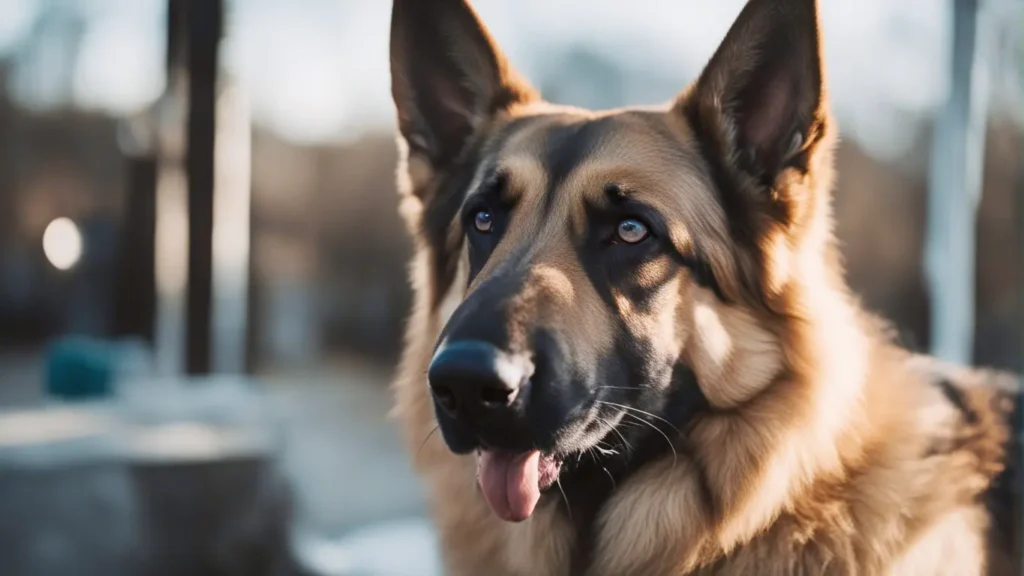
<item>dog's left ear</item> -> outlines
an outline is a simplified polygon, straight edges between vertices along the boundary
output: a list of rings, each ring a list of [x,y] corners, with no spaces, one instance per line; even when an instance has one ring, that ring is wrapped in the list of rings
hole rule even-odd
[[[770,191],[782,172],[791,167],[806,168],[807,152],[821,136],[827,117],[817,0],[749,0],[722,43],[696,82],[678,101],[712,159],[734,179],[732,187],[757,188],[762,192]]]
[[[514,105],[539,99],[537,91],[515,71],[466,0],[393,0],[390,46],[392,92],[398,112],[399,128],[409,147],[410,153],[422,157],[436,170],[444,170],[456,162],[472,138],[490,119]]]

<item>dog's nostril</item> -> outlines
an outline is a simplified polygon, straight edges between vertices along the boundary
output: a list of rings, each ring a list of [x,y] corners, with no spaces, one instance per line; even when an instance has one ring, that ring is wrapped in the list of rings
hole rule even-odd
[[[435,385],[431,387],[434,396],[437,401],[442,407],[451,412],[455,412],[457,409],[457,396],[451,388],[443,385]]]
[[[487,407],[494,408],[502,407],[510,405],[516,399],[517,389],[513,389],[489,386],[481,388],[480,392],[480,396],[482,404]]]

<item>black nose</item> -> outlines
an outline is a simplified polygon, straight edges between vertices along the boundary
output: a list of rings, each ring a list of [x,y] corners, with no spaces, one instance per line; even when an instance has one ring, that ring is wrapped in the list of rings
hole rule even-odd
[[[434,397],[439,405],[454,416],[471,416],[498,411],[511,406],[515,400],[527,375],[524,367],[493,346],[481,341],[468,340],[449,343],[436,355],[428,370],[428,380]]]

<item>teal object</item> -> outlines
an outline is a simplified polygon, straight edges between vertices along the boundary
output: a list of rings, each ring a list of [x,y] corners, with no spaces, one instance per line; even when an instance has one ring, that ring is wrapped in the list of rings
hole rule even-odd
[[[45,357],[45,388],[48,395],[68,400],[87,400],[108,397],[113,394],[116,356],[112,345],[104,341],[83,337],[70,337],[61,339],[50,345]]]

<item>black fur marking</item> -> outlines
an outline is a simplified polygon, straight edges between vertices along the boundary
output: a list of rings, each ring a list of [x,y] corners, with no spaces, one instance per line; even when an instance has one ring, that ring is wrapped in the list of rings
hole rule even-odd
[[[460,158],[448,168],[436,173],[437,187],[431,197],[426,200],[420,227],[432,254],[434,276],[432,280],[431,305],[435,310],[452,285],[457,269],[457,256],[461,245],[448,246],[450,227],[454,222],[465,199],[475,176],[479,172],[493,174],[499,169],[495,164],[496,153],[512,134],[533,119],[519,118],[508,123],[489,139],[477,142],[467,148]]]
[[[509,301],[521,292],[525,279],[522,273],[498,273],[484,280],[457,308],[442,330],[435,344],[435,352],[438,345],[447,339],[462,340],[480,340],[492,344],[500,349],[508,349],[509,339],[507,314],[505,309]]]
[[[507,177],[496,174],[488,177],[483,187],[465,206],[462,216],[463,228],[468,239],[469,271],[467,287],[473,282],[485,265],[507,230],[511,207],[502,197],[507,185]],[[479,210],[486,210],[492,214],[492,228],[486,232],[481,232],[475,229],[472,221]]]
[[[704,258],[699,255],[689,256],[674,252],[673,254],[679,263],[690,271],[692,279],[701,287],[712,291],[716,298],[722,302],[728,304],[731,302],[723,291],[713,272],[710,263]]]
[[[947,379],[943,378],[935,382],[935,383],[949,402],[958,410],[961,412],[966,422],[972,425],[978,422],[979,416],[975,410],[970,404],[963,390],[958,387]]]
[[[545,213],[549,212],[557,196],[557,192],[580,163],[595,152],[608,132],[612,129],[613,120],[609,117],[599,119],[574,123],[551,128],[546,137],[543,162],[548,178],[548,187],[544,199]]]
[[[593,560],[597,535],[595,519],[614,491],[645,465],[663,457],[671,457],[672,451],[665,438],[675,439],[675,448],[681,458],[685,458],[687,451],[685,446],[686,432],[696,417],[709,409],[709,403],[700,388],[692,369],[677,363],[672,370],[671,391],[666,395],[638,388],[629,394],[631,399],[618,397],[622,403],[639,407],[643,410],[657,414],[672,424],[653,418],[643,417],[649,425],[630,425],[632,417],[625,417],[618,431],[630,443],[628,448],[617,433],[611,432],[606,436],[605,443],[613,445],[619,454],[602,455],[588,452],[570,469],[563,472],[560,482],[564,495],[555,488],[552,496],[560,499],[577,532],[577,539],[573,552],[570,574],[585,575]],[[643,346],[620,346],[622,355],[643,353]],[[702,491],[709,495],[704,501],[711,503],[711,491],[706,478],[701,476]],[[656,396],[663,396],[660,409],[654,406],[659,402],[649,400]],[[629,364],[640,360],[635,357]]]
[[[980,496],[980,500],[991,520],[987,533],[989,551],[999,554],[1008,554],[1013,565],[1010,573],[1019,574],[1021,569],[1020,526],[1022,499],[1020,464],[1021,460],[1021,445],[1017,432],[1021,427],[1024,416],[1019,395],[997,392],[990,398],[991,405],[986,407],[979,406],[970,393],[945,377],[939,376],[931,381],[943,394],[947,400],[960,414],[961,420],[955,424],[950,436],[938,439],[928,447],[925,453],[926,457],[947,454],[963,448],[963,444],[971,439],[957,437],[961,426],[976,426],[982,419],[979,409],[990,409],[996,419],[1006,418],[1005,423],[1009,428],[1007,438],[1004,444],[1003,468]]]
[[[682,254],[663,237],[667,236],[663,222],[647,214],[648,224],[653,228],[654,236],[644,240],[642,245],[606,245],[603,241],[604,233],[602,229],[608,227],[615,218],[609,218],[596,209],[588,208],[588,236],[575,244],[575,250],[586,274],[600,297],[613,312],[618,310],[614,295],[616,290],[630,300],[635,310],[641,313],[650,313],[657,293],[684,268],[688,270],[692,278],[699,286],[712,291],[719,300],[729,303],[707,260],[699,254]],[[652,262],[661,258],[667,258],[663,273],[658,279],[643,286],[635,283],[635,268],[641,263]]]
[[[452,284],[457,270],[457,247],[448,246],[449,230],[465,198],[474,175],[474,170],[478,163],[479,150],[475,148],[468,151],[467,158],[451,169],[438,175],[438,186],[431,201],[425,204],[421,222],[421,233],[426,239],[431,252],[433,268],[431,307],[437,309]]]
[[[1021,443],[1017,432],[1023,429],[1024,411],[1021,407],[1021,395],[1009,395],[1012,399],[1012,406],[1008,419],[1011,426],[1005,448],[1004,462],[1006,467],[993,480],[983,496],[983,501],[991,519],[988,534],[990,549],[1002,550],[1010,553],[1013,574],[1021,574],[1024,551],[1021,550],[1021,524],[1020,520],[1024,503],[1021,485],[1023,479],[1020,471],[1021,457]]]

